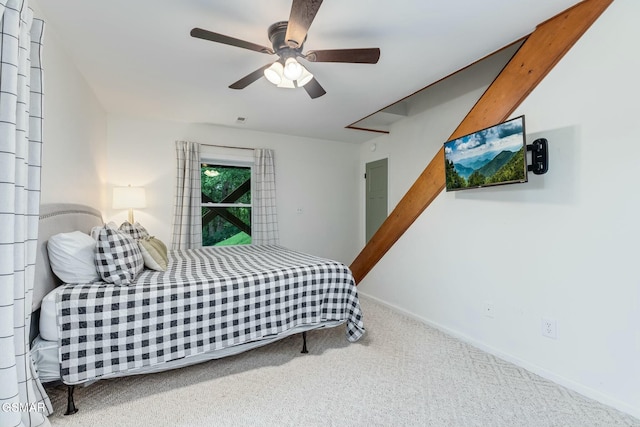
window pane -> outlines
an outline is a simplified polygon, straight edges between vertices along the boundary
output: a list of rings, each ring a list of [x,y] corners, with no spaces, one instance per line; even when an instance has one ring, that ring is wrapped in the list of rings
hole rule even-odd
[[[202,207],[203,217],[202,233],[203,237],[203,246],[222,245],[251,244],[251,208],[245,207],[222,208],[206,207]]]
[[[203,198],[203,203],[240,203],[251,204],[251,168],[249,167],[201,164],[201,183]]]

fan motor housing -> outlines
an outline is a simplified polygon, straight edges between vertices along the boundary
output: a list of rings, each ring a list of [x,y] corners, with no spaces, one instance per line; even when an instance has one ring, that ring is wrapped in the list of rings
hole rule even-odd
[[[288,22],[286,21],[280,21],[271,25],[268,29],[268,37],[272,44],[273,49],[277,55],[284,59],[292,57],[302,56],[302,51],[304,42],[296,48],[291,48],[285,41]],[[306,42],[306,35],[305,40]]]

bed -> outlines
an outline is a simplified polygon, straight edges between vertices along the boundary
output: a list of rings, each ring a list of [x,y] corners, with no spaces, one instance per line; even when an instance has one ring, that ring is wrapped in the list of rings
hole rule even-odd
[[[298,333],[303,335],[303,352],[306,352],[306,331],[344,325],[347,340],[355,343],[364,333],[362,315],[354,280],[348,268],[341,263],[273,245],[249,245],[167,251],[168,260],[165,272],[146,268],[128,285],[118,285],[99,280],[88,283],[62,283],[51,269],[47,246],[49,239],[75,232],[87,233],[104,226],[100,212],[90,207],[72,204],[41,205],[33,304],[34,316],[32,354],[41,382],[61,381],[69,386],[67,414],[74,413],[73,386],[102,379],[163,371],[240,353]]]

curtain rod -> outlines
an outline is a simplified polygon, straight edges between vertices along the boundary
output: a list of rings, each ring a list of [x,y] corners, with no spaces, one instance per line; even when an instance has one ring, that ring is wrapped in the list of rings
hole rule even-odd
[[[225,148],[236,149],[249,150],[254,151],[255,149],[256,148],[241,147],[224,145],[206,144],[201,143],[200,145],[205,146],[214,147]]]

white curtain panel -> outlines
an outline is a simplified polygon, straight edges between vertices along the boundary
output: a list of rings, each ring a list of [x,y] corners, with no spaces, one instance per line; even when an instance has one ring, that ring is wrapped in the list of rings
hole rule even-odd
[[[44,22],[34,19],[27,0],[0,0],[0,251],[0,426],[50,426],[46,416],[52,412],[51,404],[37,376],[30,355],[29,335],[37,242],[40,193],[40,177],[42,136],[42,81],[41,50]]]
[[[192,142],[176,141],[177,159],[177,175],[176,198],[174,209],[174,219],[172,227],[172,249],[186,249],[202,247],[202,223],[200,165],[200,144]]]
[[[260,245],[275,244],[279,244],[279,234],[276,207],[276,189],[275,172],[274,151],[270,149],[254,149],[254,189],[252,214],[253,218],[252,231],[252,243]]]

